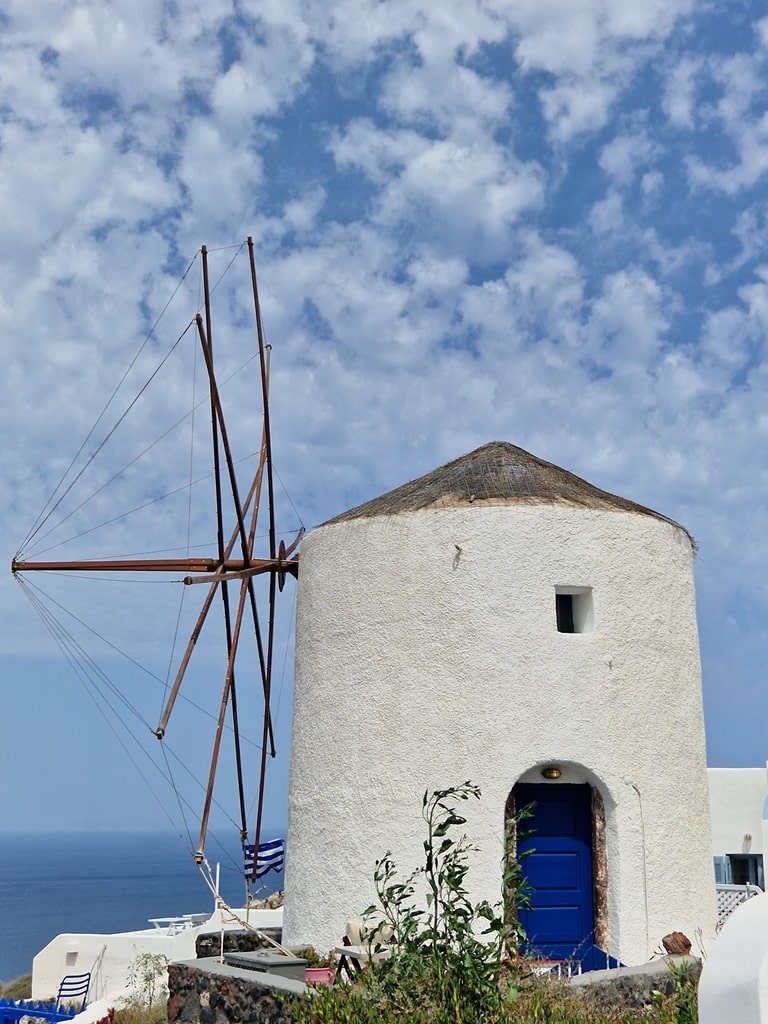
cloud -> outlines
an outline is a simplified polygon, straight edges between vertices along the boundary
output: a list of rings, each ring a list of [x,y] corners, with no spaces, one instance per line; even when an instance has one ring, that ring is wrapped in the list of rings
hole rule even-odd
[[[602,293],[593,303],[590,327],[598,352],[616,375],[622,375],[635,365],[644,363],[650,355],[652,359],[662,349],[670,321],[663,289],[644,269],[635,266],[608,276],[604,282]]]
[[[765,16],[751,3],[738,26],[726,11],[687,2],[630,4],[613,0],[474,2],[268,0],[252,10],[227,1],[85,3],[7,4],[2,46],[0,193],[3,234],[0,334],[6,385],[1,413],[0,490],[7,547],[19,543],[203,241],[208,245],[215,282],[247,233],[254,236],[265,328],[272,347],[272,409],[280,512],[289,533],[301,517],[309,526],[493,438],[504,438],[686,523],[701,542],[697,565],[702,623],[729,622],[730,653],[717,629],[704,630],[706,699],[724,682],[723,667],[736,660],[734,709],[752,694],[760,630],[739,611],[752,606],[765,621],[765,433],[766,225]],[[169,431],[206,387],[192,333],[180,343],[127,440],[110,439],[104,467],[93,465],[93,497],[80,511],[87,528],[182,482],[193,463],[201,496],[210,488],[191,447],[211,429],[202,410]],[[253,343],[248,274],[223,278],[215,294],[215,356],[227,378]],[[186,491],[145,507],[140,525],[116,520],[110,553],[161,545],[164,532],[187,540]],[[143,369],[155,364],[183,332],[200,303],[199,257],[139,360]],[[257,449],[262,428],[253,378],[243,374],[223,389],[242,457]],[[0,589],[5,654],[35,661],[40,639],[9,577]],[[111,602],[57,581],[55,593],[109,625]],[[138,636],[142,604],[155,610],[155,597],[132,598],[113,624],[125,639]],[[764,758],[764,736],[753,736],[748,747],[722,744],[732,757]],[[165,443],[131,465],[130,456],[166,429]],[[115,498],[97,490],[111,471],[122,470]],[[189,528],[196,544],[209,523],[202,511]],[[742,736],[734,712],[715,729]],[[157,635],[173,632],[157,611]],[[102,533],[83,540],[97,550]]]
[[[507,84],[479,75],[474,71],[451,60],[432,65],[413,66],[401,61],[383,83],[381,107],[407,124],[425,125],[440,133],[450,132],[456,136],[469,139],[504,124],[508,117],[512,96]]]
[[[375,0],[339,0],[332,5],[314,4],[309,6],[307,13],[313,34],[320,42],[333,66],[338,67],[371,62],[384,53],[391,52],[398,43],[401,49],[410,44],[425,62],[459,52],[472,56],[483,44],[503,42],[508,30],[504,10],[477,0],[449,0],[437,6],[425,0],[393,0],[385,5]]]
[[[610,109],[618,96],[617,86],[606,81],[592,80],[586,82],[576,77],[562,77],[554,87],[541,90],[540,95],[544,116],[552,127],[553,135],[557,141],[565,143],[582,133],[596,131],[603,127],[608,118]]]
[[[555,83],[542,87],[539,93],[545,117],[556,140],[563,144],[586,132],[598,131],[606,124],[612,108],[638,68],[659,50],[664,40],[693,9],[689,0],[668,4],[623,5],[602,0],[583,0],[574,4],[550,0],[534,6],[520,2],[514,6],[514,25],[518,37],[515,52],[523,70],[529,72],[545,72]]]
[[[702,105],[702,113],[710,123],[710,130],[718,129],[727,145],[723,147],[728,156],[717,161],[693,155],[688,161],[689,175],[693,186],[722,191],[729,195],[734,195],[760,181],[768,168],[768,116],[764,111],[764,79],[767,62],[765,54],[758,49],[749,53],[739,53],[724,59],[710,59],[707,67],[709,82],[719,91],[719,97],[714,104]]]
[[[690,129],[694,127],[694,111],[697,77],[703,72],[704,62],[701,58],[688,58],[682,59],[673,66],[669,72],[665,86],[662,107],[674,127]]]
[[[257,118],[276,114],[282,106],[291,103],[306,84],[306,79],[316,59],[315,49],[301,30],[301,23],[286,21],[264,25],[257,41],[246,36],[238,45],[239,59],[213,81],[210,96],[211,107],[219,122],[228,127],[230,131],[248,134]]]
[[[527,211],[539,205],[542,198],[540,174],[536,165],[512,160],[503,147],[481,136],[468,145],[459,139],[430,139],[407,130],[394,133],[381,131],[369,122],[354,122],[349,133],[333,141],[332,150],[338,166],[364,171],[382,189],[374,205],[374,220],[383,227],[390,228],[406,222],[417,223],[425,238],[450,250],[464,250],[476,261],[493,260],[508,243],[510,227]]]
[[[653,163],[658,156],[659,148],[643,130],[628,134],[616,136],[603,149],[599,159],[600,166],[617,184],[626,185],[642,172],[643,167]]]

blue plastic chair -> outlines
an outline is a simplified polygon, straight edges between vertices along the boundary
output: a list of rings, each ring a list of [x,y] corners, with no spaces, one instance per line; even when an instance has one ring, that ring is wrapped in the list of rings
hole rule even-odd
[[[85,1008],[91,977],[90,973],[67,975],[61,981],[55,1001],[47,1003],[42,1001],[0,999],[0,1023],[5,1024],[28,1016],[42,1019],[53,1024],[70,1020]]]

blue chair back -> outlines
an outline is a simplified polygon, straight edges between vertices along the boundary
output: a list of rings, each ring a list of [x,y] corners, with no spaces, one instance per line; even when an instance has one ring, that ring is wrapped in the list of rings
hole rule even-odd
[[[31,1000],[0,999],[0,1024],[12,1024],[28,1017],[35,1017],[51,1024],[60,1024],[70,1020],[85,1008],[91,975],[86,973],[66,976],[61,981],[55,1002],[48,1003]]]
[[[79,1001],[81,1010],[85,1008],[91,977],[90,973],[83,973],[74,975],[68,975],[63,978],[60,984],[56,999],[56,1007],[58,1011],[63,1005]]]

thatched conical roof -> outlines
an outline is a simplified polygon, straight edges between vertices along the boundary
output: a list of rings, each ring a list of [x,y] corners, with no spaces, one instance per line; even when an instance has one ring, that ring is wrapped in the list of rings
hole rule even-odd
[[[598,488],[581,478],[510,443],[495,441],[487,444],[414,480],[339,515],[327,522],[333,524],[356,519],[398,514],[412,511],[477,505],[552,504],[604,510],[616,509],[647,515],[678,525],[666,517],[648,508]]]

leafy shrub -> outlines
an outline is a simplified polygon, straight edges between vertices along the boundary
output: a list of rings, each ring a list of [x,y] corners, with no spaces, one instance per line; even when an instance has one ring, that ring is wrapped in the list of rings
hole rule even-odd
[[[474,849],[464,836],[453,838],[452,830],[465,824],[466,818],[457,812],[457,802],[480,798],[479,788],[466,781],[463,785],[423,795],[422,812],[427,834],[423,843],[424,865],[404,881],[397,881],[395,864],[389,854],[377,862],[374,877],[379,904],[365,911],[369,919],[382,914],[393,930],[394,954],[371,975],[384,1002],[412,1015],[419,1007],[432,1006],[437,1021],[484,1021],[499,1012],[501,996],[499,984],[500,966],[508,945],[514,942],[518,928],[505,922],[503,905],[491,906],[486,900],[472,905],[465,886],[468,869],[468,854]],[[426,907],[422,908],[414,902],[417,878],[426,884]]]
[[[148,952],[143,952],[135,957],[133,961],[129,964],[127,977],[128,985],[131,991],[131,995],[128,1001],[148,1008],[153,1006],[158,999],[167,996],[166,974],[169,962],[168,956],[161,954],[152,954]]]
[[[311,946],[296,950],[295,955],[300,958],[305,960],[308,967],[336,967],[336,958],[333,951],[329,951],[327,955],[322,956]]]
[[[675,985],[670,995],[654,994],[653,1004],[658,1016],[659,1024],[698,1024],[698,983],[700,970],[689,962],[677,964],[669,962],[669,969]]]

